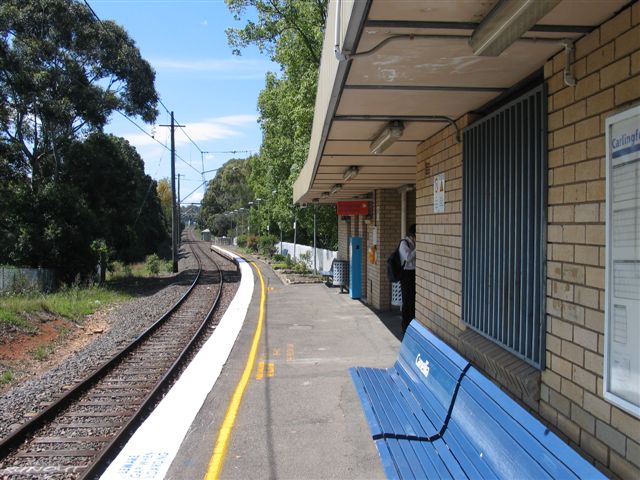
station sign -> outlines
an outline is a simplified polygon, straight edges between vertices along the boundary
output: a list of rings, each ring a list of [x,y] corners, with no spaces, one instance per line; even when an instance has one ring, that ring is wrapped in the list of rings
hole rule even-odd
[[[607,211],[606,226],[605,347],[604,398],[640,418],[640,105],[610,117],[606,121]]]
[[[362,201],[342,201],[336,203],[337,209],[337,215],[368,215],[369,211],[369,203]]]

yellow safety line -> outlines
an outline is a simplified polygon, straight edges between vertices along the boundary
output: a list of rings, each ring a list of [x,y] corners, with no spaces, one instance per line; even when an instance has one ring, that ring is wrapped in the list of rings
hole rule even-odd
[[[251,263],[259,275],[261,287],[261,296],[258,322],[249,354],[243,374],[236,388],[226,413],[209,463],[208,470],[204,478],[206,480],[213,480],[218,479],[221,472],[224,461],[229,439],[234,425],[244,392],[252,373],[263,327],[266,298],[264,280],[260,270],[254,262]]]

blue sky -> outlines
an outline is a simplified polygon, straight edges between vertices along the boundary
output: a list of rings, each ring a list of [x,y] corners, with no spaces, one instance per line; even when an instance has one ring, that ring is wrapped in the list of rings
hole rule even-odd
[[[89,4],[101,19],[111,19],[123,26],[135,41],[144,58],[151,63],[156,72],[156,88],[163,102],[185,128],[186,132],[202,151],[214,153],[204,155],[204,170],[216,169],[230,158],[244,158],[248,153],[230,154],[217,152],[257,150],[262,139],[257,120],[257,99],[267,71],[278,71],[278,65],[271,63],[266,55],[261,55],[256,48],[244,49],[241,56],[233,56],[227,43],[225,28],[232,26],[240,27],[243,23],[235,21],[223,1],[189,0],[89,0]],[[146,173],[157,179],[170,178],[170,152],[116,113],[105,130],[128,139],[144,159]],[[176,152],[184,161],[176,158],[176,174],[181,174],[181,197],[184,202],[200,202],[205,188],[200,186],[203,156],[181,130],[176,129]],[[169,145],[169,128],[147,125],[139,119],[134,120],[161,143]],[[156,124],[170,124],[169,116],[160,105],[160,115]],[[216,172],[206,174],[206,180],[212,179]],[[184,197],[196,190],[188,199]]]

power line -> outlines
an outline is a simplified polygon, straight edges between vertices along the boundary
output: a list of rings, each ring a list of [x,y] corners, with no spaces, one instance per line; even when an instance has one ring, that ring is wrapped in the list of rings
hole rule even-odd
[[[125,114],[118,110],[115,110],[130,122],[146,135],[167,150],[170,151],[170,147],[156,139],[154,136],[149,133],[132,119]],[[197,168],[193,167],[190,163],[185,160],[179,155],[175,152],[175,156],[184,163],[196,172],[196,173],[201,174],[201,172]]]

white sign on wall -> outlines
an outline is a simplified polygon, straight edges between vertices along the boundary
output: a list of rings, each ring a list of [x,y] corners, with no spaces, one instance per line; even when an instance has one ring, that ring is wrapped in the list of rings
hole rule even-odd
[[[640,418],[640,105],[608,118],[606,122],[607,166],[607,216],[606,261],[605,350],[604,395],[606,399]]]
[[[434,183],[433,187],[434,193],[434,213],[445,213],[445,174],[441,173],[434,177]]]

